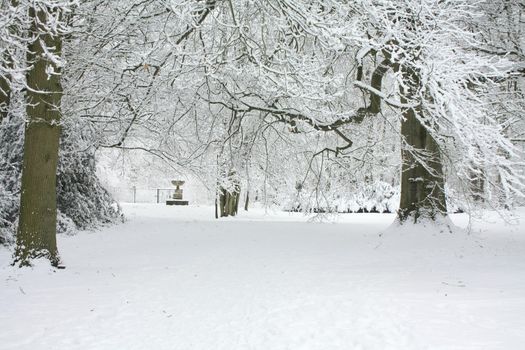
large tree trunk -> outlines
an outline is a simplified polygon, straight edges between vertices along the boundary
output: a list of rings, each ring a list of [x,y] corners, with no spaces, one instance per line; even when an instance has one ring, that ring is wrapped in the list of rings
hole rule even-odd
[[[52,47],[56,55],[61,55],[61,40],[60,36],[45,33],[41,23],[46,23],[46,13],[36,8],[30,8],[29,15],[32,20],[31,31],[36,38],[29,44],[27,59],[32,65],[27,74],[27,83],[28,87],[27,98],[27,121],[25,135],[19,225],[17,235],[17,245],[15,253],[15,262],[21,266],[30,264],[30,258],[44,257],[50,260],[54,266],[59,262],[56,243],[56,177],[60,132],[61,105],[62,87],[60,81],[60,67],[45,57],[45,48],[41,46],[42,42],[49,51]],[[53,74],[47,75],[50,70]]]
[[[7,116],[9,111],[11,98],[11,77],[7,74],[2,77],[0,75],[0,124],[3,119]],[[12,61],[9,52],[4,52],[4,62],[6,62],[7,68],[12,68]]]
[[[224,189],[220,189],[220,217],[234,216],[238,213],[238,209],[240,198],[240,187],[235,189],[233,192],[229,192]]]
[[[402,160],[401,189],[400,207],[398,213],[400,223],[410,220],[416,223],[422,219],[429,219],[434,220],[440,216],[446,216],[447,211],[444,187],[444,177],[440,151],[436,141],[417,117],[416,113],[422,113],[419,107],[405,109],[403,115],[404,119],[401,126],[401,132],[404,142],[401,152]],[[405,71],[403,75],[408,83],[406,91],[402,91],[401,101],[406,104],[420,85],[417,73]]]
[[[7,77],[3,78],[4,77],[0,77],[0,124],[7,115],[9,110],[10,104],[10,97],[11,93],[10,84]]]
[[[6,77],[0,77],[0,126],[4,118],[6,118],[9,112],[10,105],[11,89],[10,84],[9,77],[5,76]],[[5,243],[4,237],[0,236],[0,245]],[[9,57],[6,57],[6,61],[7,61],[9,65]],[[0,144],[0,147],[4,147],[4,145]]]
[[[220,187],[218,192],[219,196],[220,217],[235,216],[238,212],[239,205],[240,199],[240,183],[236,176],[236,172],[232,169],[228,174],[229,180],[232,185],[230,189]]]

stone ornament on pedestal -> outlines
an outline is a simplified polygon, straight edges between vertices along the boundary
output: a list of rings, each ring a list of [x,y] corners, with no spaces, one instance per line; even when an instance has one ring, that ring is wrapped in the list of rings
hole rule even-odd
[[[185,183],[185,181],[179,180],[174,180],[170,182],[176,187],[176,188],[174,193],[172,197],[173,198],[166,201],[166,205],[188,205],[189,203],[188,201],[184,200],[183,199],[183,191],[180,187]]]

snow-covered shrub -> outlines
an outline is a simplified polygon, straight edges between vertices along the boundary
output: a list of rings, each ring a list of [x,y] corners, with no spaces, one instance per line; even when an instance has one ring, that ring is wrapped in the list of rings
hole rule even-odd
[[[15,116],[11,115],[0,121],[0,244],[13,243],[13,233],[16,227],[15,222],[18,214],[19,204],[21,172],[23,141],[23,121]]]
[[[302,194],[302,187],[295,198],[290,201],[286,202],[285,210],[323,213],[326,212],[350,213],[363,212],[394,212],[398,209],[399,203],[399,186],[393,186],[383,181],[378,181],[373,183],[366,183],[350,186],[347,190],[339,192],[328,192],[319,197],[311,197],[308,193]]]
[[[77,233],[78,230],[77,226],[74,221],[63,213],[58,209],[57,212],[57,232],[62,233],[69,235],[73,235]]]
[[[86,229],[93,228],[100,224],[109,223],[121,217],[120,209],[111,196],[102,186],[96,175],[94,150],[82,148],[86,145],[81,141],[86,138],[76,127],[80,123],[69,122],[65,124],[60,149],[57,183],[57,233],[74,234],[77,229]],[[24,119],[14,113],[0,123],[0,244],[11,244],[14,240],[19,209],[24,130]]]
[[[66,136],[61,145],[61,151],[58,168],[57,187],[57,208],[62,214],[73,222],[78,229],[87,229],[102,223],[108,223],[113,221],[121,215],[120,209],[108,191],[104,189],[96,175],[95,157],[93,152],[81,150],[77,148],[71,136]],[[60,228],[65,229],[72,227],[64,222]]]
[[[377,212],[381,213],[386,212],[395,212],[399,206],[399,186],[394,187],[388,183],[381,181],[370,184],[366,184],[361,187],[360,191],[355,192],[350,195],[350,199],[341,205],[340,210],[351,212]]]

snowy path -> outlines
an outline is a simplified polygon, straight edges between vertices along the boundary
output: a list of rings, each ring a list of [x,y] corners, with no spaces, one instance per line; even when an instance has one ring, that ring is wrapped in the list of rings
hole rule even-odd
[[[43,265],[21,271],[9,266],[10,252],[0,248],[0,349],[65,349],[150,350],[177,349],[220,350],[253,349],[268,350],[335,349],[523,349],[525,342],[525,233],[524,227],[508,227],[499,222],[484,224],[471,235],[442,233],[388,231],[382,236],[377,235],[392,222],[392,215],[356,214],[342,216],[339,223],[308,223],[298,214],[251,212],[236,219],[214,221],[212,208],[180,208],[151,205],[127,205],[127,223],[93,233],[85,232],[73,237],[59,237],[59,248],[68,269],[56,272]],[[465,216],[457,216],[456,223],[464,226]]]

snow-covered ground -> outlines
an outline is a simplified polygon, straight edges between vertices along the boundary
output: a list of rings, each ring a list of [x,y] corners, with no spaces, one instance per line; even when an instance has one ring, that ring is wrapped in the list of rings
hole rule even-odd
[[[490,222],[476,223],[471,233],[408,228],[401,230],[389,227],[394,216],[381,214],[349,214],[340,216],[330,223],[308,222],[303,215],[257,210],[242,214],[236,219],[214,220],[212,207],[172,207],[144,205],[125,205],[127,221],[123,224],[71,237],[59,236],[59,247],[66,269],[56,271],[39,262],[33,269],[17,269],[9,266],[11,252],[0,247],[0,349],[68,349],[147,350],[180,349],[225,350],[378,349],[525,349],[525,226],[507,226],[491,212],[484,217]],[[455,215],[453,219],[461,228],[467,225],[466,215]]]

